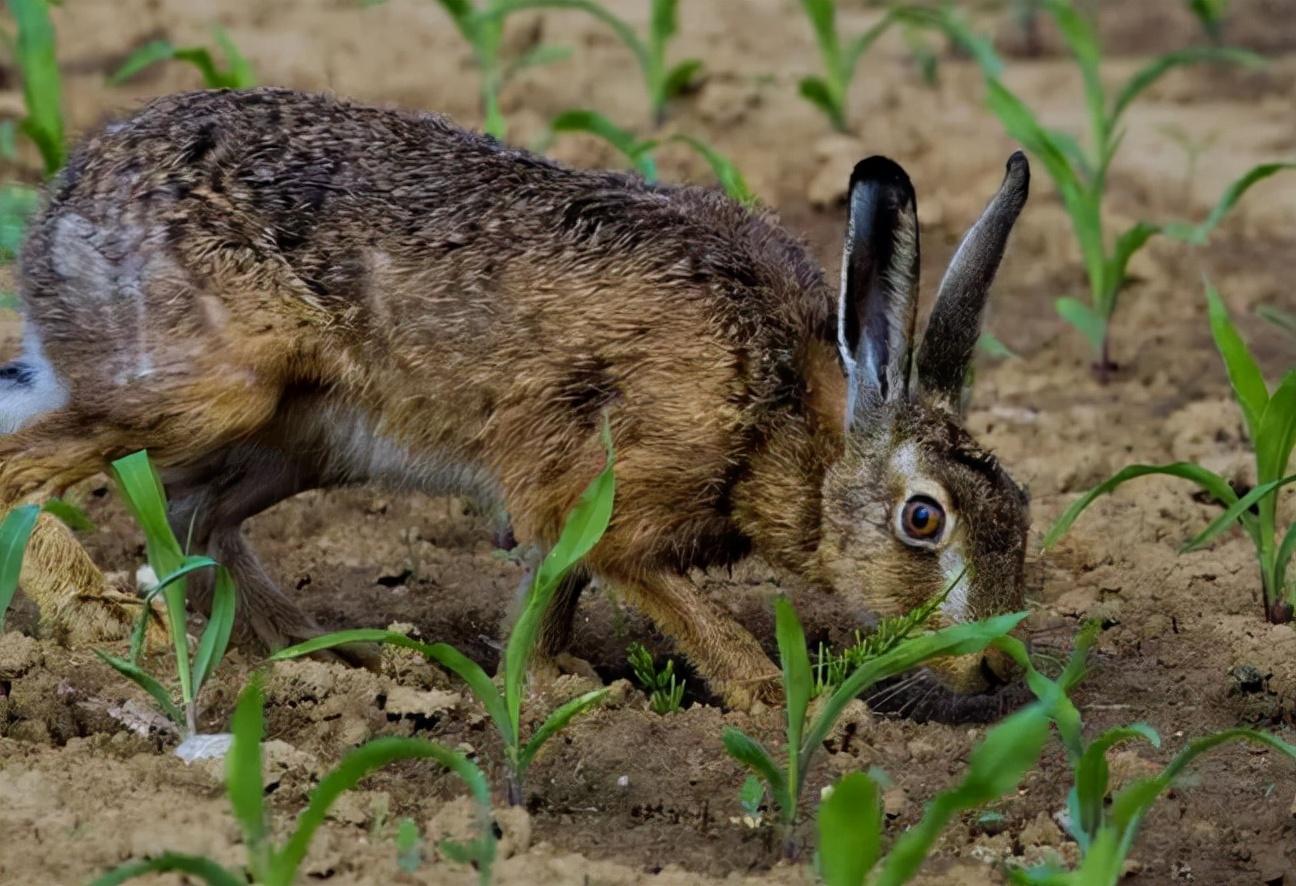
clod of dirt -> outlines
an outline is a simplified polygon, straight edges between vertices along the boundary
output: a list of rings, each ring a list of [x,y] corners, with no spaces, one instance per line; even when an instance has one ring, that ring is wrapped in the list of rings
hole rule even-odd
[[[1062,831],[1046,812],[1041,811],[1022,829],[1019,840],[1025,846],[1039,846],[1058,847],[1062,845],[1063,839]]]
[[[466,794],[443,803],[426,824],[425,832],[428,845],[437,846],[447,840],[461,843],[477,838],[478,811],[475,801]],[[506,859],[525,852],[530,848],[532,836],[531,817],[524,807],[503,807],[492,811],[492,816],[498,840],[497,849],[497,858]]]

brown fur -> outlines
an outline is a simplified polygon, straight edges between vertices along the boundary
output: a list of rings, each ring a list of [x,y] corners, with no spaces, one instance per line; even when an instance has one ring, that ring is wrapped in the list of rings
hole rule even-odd
[[[68,392],[67,402],[0,440],[0,494],[6,502],[49,495],[141,447],[165,468],[178,527],[198,516],[194,539],[236,568],[242,624],[270,645],[310,635],[315,628],[279,594],[237,532],[246,517],[305,488],[378,481],[503,501],[519,539],[547,545],[602,460],[599,421],[609,415],[617,452],[618,495],[612,524],[585,567],[658,622],[732,705],[772,694],[776,670],[751,636],[697,593],[686,571],[732,562],[755,550],[799,580],[858,598],[860,615],[894,612],[933,595],[946,581],[926,557],[893,538],[887,517],[898,486],[886,460],[900,441],[912,441],[958,505],[977,570],[972,607],[979,616],[1019,607],[1025,505],[1004,473],[967,466],[986,461],[941,404],[919,396],[851,418],[839,348],[836,295],[804,248],[765,214],[746,210],[711,189],[649,185],[627,174],[572,170],[457,128],[439,117],[360,107],[330,97],[263,89],[171,95],[86,140],[55,183],[21,257],[26,318]],[[44,520],[22,581],[47,616],[58,620],[73,592],[107,600],[108,590],[66,529]]]

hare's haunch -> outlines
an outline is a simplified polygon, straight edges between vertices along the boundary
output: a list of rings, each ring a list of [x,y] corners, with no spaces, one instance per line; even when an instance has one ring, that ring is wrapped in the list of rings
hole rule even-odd
[[[1025,495],[959,425],[962,391],[987,292],[1028,189],[1027,161],[1014,154],[1002,187],[960,246],[944,279],[922,346],[911,359],[918,290],[918,231],[913,188],[898,165],[877,156],[859,163],[852,176],[840,297],[804,248],[768,214],[746,210],[714,190],[648,184],[627,174],[572,170],[429,116],[353,105],[327,96],[264,89],[171,95],[88,138],[53,183],[21,256],[25,353],[0,374],[0,502],[49,496],[141,447],[163,468],[178,532],[229,566],[239,587],[242,631],[273,647],[317,630],[274,586],[239,531],[246,518],[305,489],[366,483],[476,496],[506,510],[518,539],[546,545],[602,461],[599,424],[608,415],[617,452],[618,497],[610,529],[583,566],[656,621],[730,704],[742,706],[775,690],[776,670],[752,636],[694,588],[686,573],[757,553],[787,573],[790,584],[831,590],[861,624],[930,599],[957,578],[940,616],[954,622],[1020,608],[1027,513]],[[47,620],[79,641],[116,629],[132,616],[130,599],[112,589],[60,523],[42,520],[21,577]],[[999,661],[944,662],[937,676],[957,692],[978,693],[1005,673]],[[557,653],[582,582],[570,581],[549,620],[547,652]]]

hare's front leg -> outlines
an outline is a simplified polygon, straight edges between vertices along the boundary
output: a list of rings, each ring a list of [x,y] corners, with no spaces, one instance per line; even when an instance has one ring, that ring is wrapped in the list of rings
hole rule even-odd
[[[751,633],[705,598],[687,577],[658,572],[632,580],[612,581],[626,600],[654,621],[662,632],[674,639],[680,650],[699,671],[713,691],[722,696],[727,707],[747,711],[757,702],[778,704],[781,696],[780,672]]]

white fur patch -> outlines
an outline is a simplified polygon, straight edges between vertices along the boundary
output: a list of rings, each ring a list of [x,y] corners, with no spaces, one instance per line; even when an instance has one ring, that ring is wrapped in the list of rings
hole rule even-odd
[[[953,584],[941,606],[942,613],[953,622],[960,623],[972,620],[972,615],[969,604],[969,596],[971,581],[960,545],[956,541],[940,552],[940,566],[947,585]]]
[[[63,407],[69,399],[67,388],[57,376],[52,365],[44,354],[38,330],[29,322],[24,334],[23,354],[19,361],[31,376],[27,381],[0,381],[0,434],[11,434],[26,426],[36,417]]]

